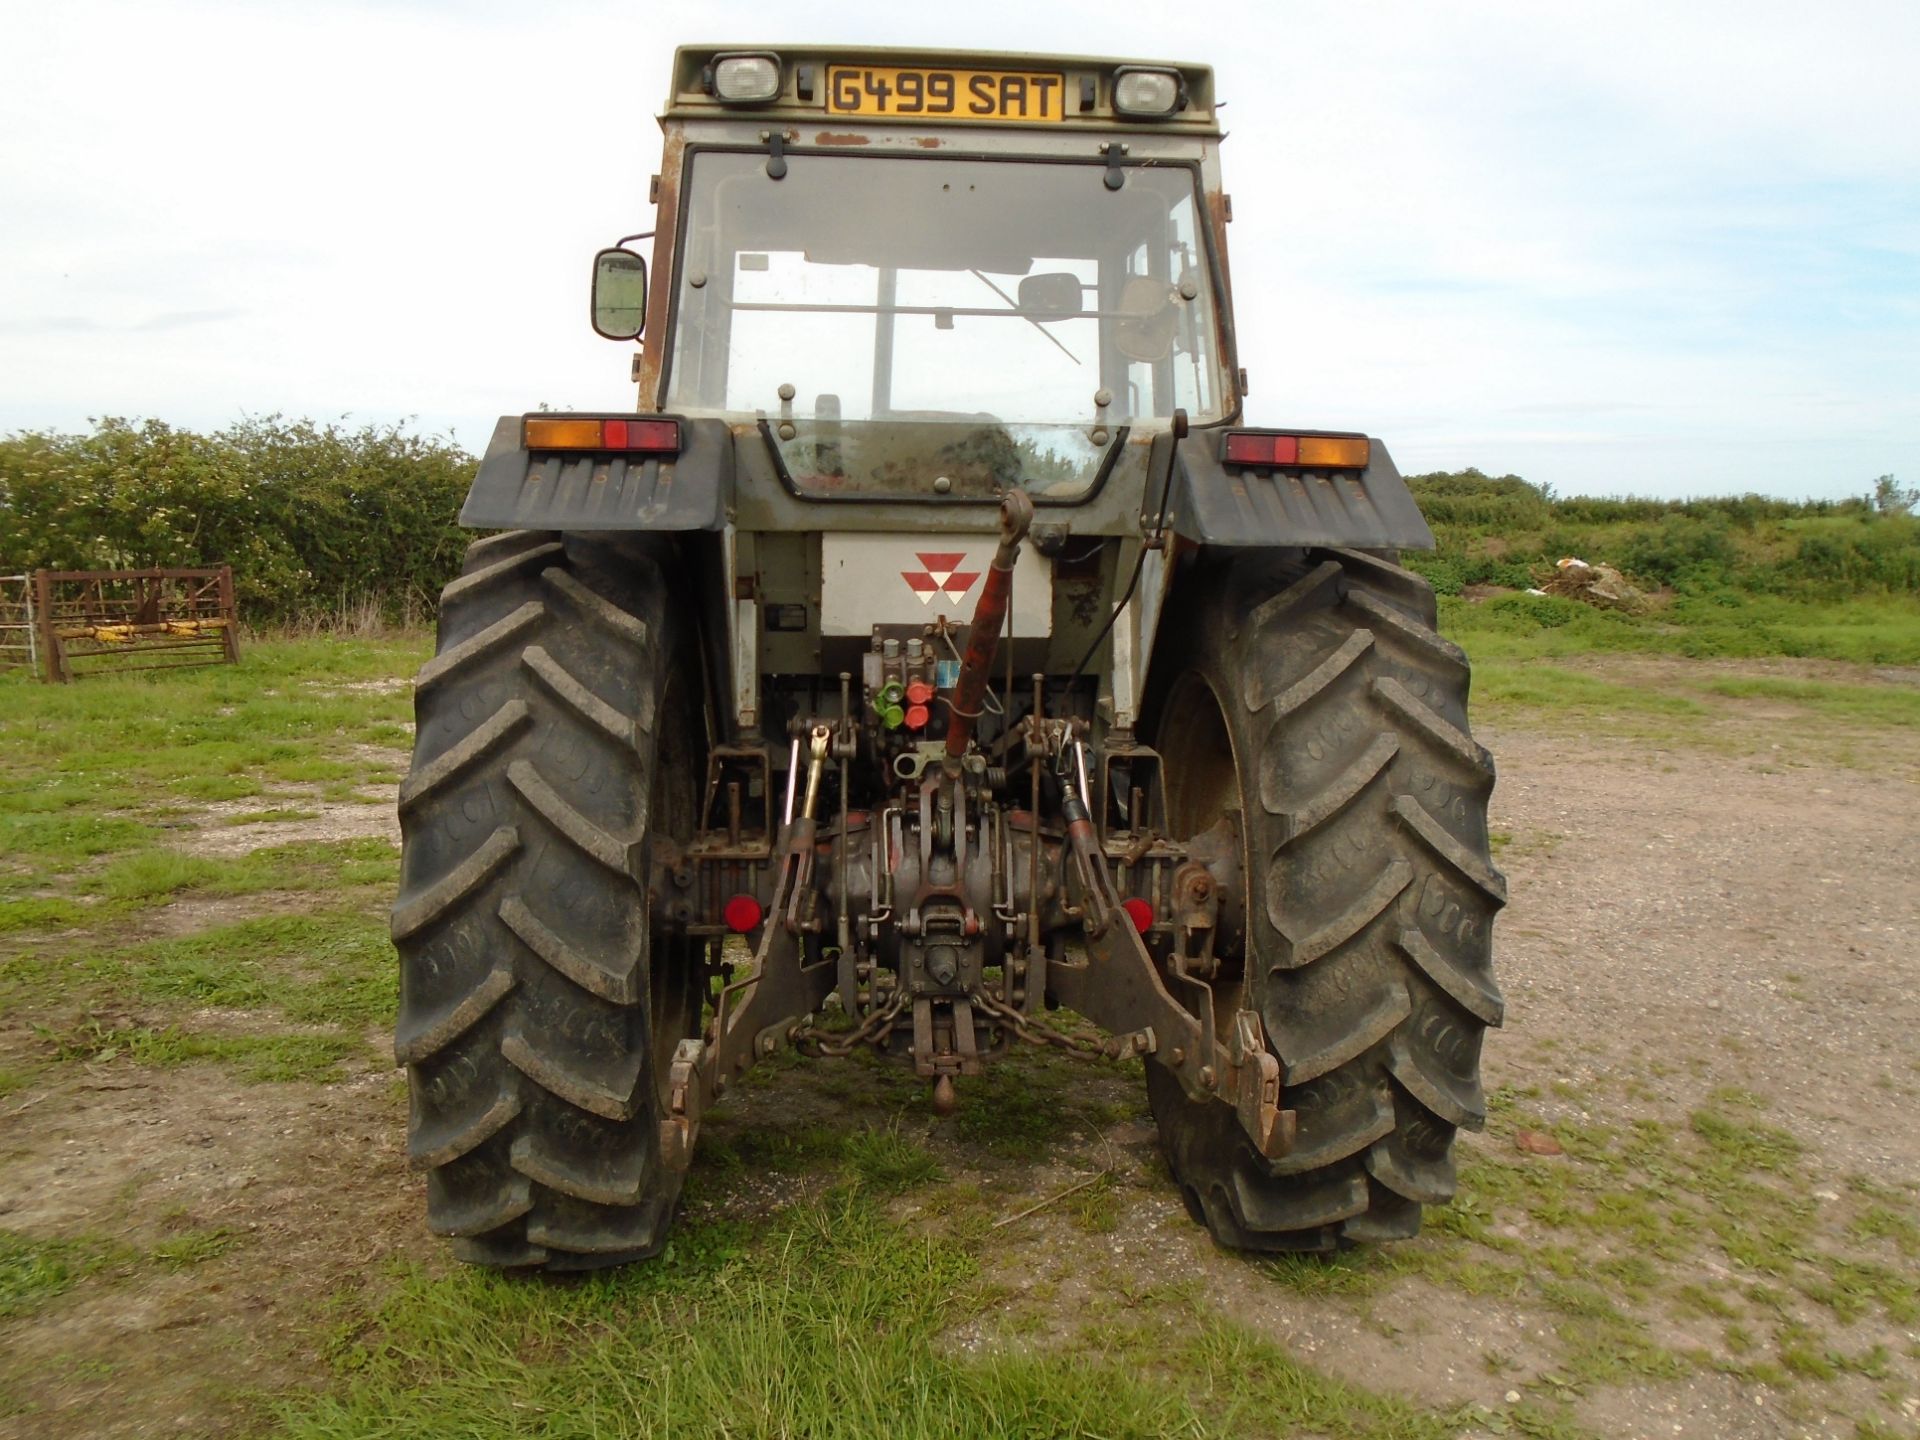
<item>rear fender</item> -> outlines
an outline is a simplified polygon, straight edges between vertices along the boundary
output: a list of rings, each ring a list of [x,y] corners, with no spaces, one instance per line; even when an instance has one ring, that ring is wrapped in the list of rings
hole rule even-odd
[[[1169,503],[1172,527],[1183,539],[1205,545],[1231,547],[1323,547],[1431,550],[1435,539],[1382,441],[1372,439],[1365,471],[1284,469],[1261,471],[1222,463],[1223,430],[1195,430],[1182,442],[1167,434],[1155,438],[1149,476],[1164,476],[1168,446],[1179,444]],[[1147,504],[1157,504],[1157,496],[1149,494]]]
[[[530,454],[522,443],[522,416],[501,417],[459,517],[461,525],[482,529],[675,532],[722,530],[731,505],[734,480],[734,446],[731,432],[723,420],[680,419],[682,447],[676,456],[658,458],[591,452]]]

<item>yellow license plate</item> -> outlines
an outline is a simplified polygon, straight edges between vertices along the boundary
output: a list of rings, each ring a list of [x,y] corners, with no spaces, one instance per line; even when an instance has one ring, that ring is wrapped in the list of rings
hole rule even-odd
[[[829,113],[857,116],[948,121],[1057,122],[1066,116],[1066,83],[1061,73],[987,71],[958,69],[856,66],[828,66],[827,74]]]

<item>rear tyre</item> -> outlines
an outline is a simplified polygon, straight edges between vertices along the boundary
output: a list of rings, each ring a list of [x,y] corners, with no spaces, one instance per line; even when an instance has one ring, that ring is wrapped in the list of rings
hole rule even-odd
[[[410,1076],[409,1159],[426,1172],[429,1229],[452,1239],[459,1258],[484,1265],[589,1268],[651,1256],[662,1246],[682,1175],[660,1163],[658,1137],[667,1068],[678,1040],[698,1030],[700,969],[692,953],[659,933],[646,883],[656,837],[691,838],[701,757],[699,670],[674,622],[658,551],[535,532],[514,532],[477,541],[442,598],[438,652],[416,679],[417,736],[411,772],[401,790],[402,880],[391,923],[402,966],[395,1054]]]
[[[1214,987],[1221,1020],[1248,1003],[1258,1009],[1281,1070],[1284,1104],[1299,1115],[1295,1148],[1278,1162],[1259,1156],[1229,1106],[1190,1100],[1169,1070],[1148,1064],[1149,1094],[1169,1162],[1186,1199],[1221,1245],[1248,1250],[1315,1250],[1415,1235],[1424,1206],[1451,1198],[1455,1131],[1485,1123],[1478,1062],[1484,1030],[1504,1017],[1491,969],[1491,918],[1505,900],[1505,881],[1491,863],[1486,817],[1494,764],[1466,729],[1466,656],[1437,633],[1433,593],[1421,578],[1383,559],[1345,550],[1285,558],[1249,553],[1195,574],[1158,640],[1158,652],[1182,662],[1150,702],[1148,731],[1162,753],[1171,829],[1183,839],[1203,833],[1225,812],[1237,812],[1245,845],[1246,942]]]

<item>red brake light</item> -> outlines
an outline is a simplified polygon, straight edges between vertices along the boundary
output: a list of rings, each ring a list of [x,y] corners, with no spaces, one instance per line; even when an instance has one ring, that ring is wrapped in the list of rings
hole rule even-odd
[[[678,422],[670,420],[606,420],[603,425],[605,448],[654,453],[677,453],[680,447]]]
[[[1298,437],[1254,432],[1229,432],[1226,437],[1224,458],[1229,463],[1263,468],[1297,463]]]

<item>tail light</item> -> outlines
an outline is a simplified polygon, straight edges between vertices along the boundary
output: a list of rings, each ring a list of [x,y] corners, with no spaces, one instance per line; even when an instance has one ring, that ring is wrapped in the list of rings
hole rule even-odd
[[[1250,431],[1229,431],[1225,437],[1222,456],[1226,464],[1256,468],[1365,469],[1370,462],[1370,442],[1366,437],[1305,435]]]
[[[523,444],[527,450],[571,450],[616,451],[647,454],[676,454],[681,448],[678,420],[529,416],[523,420]]]

